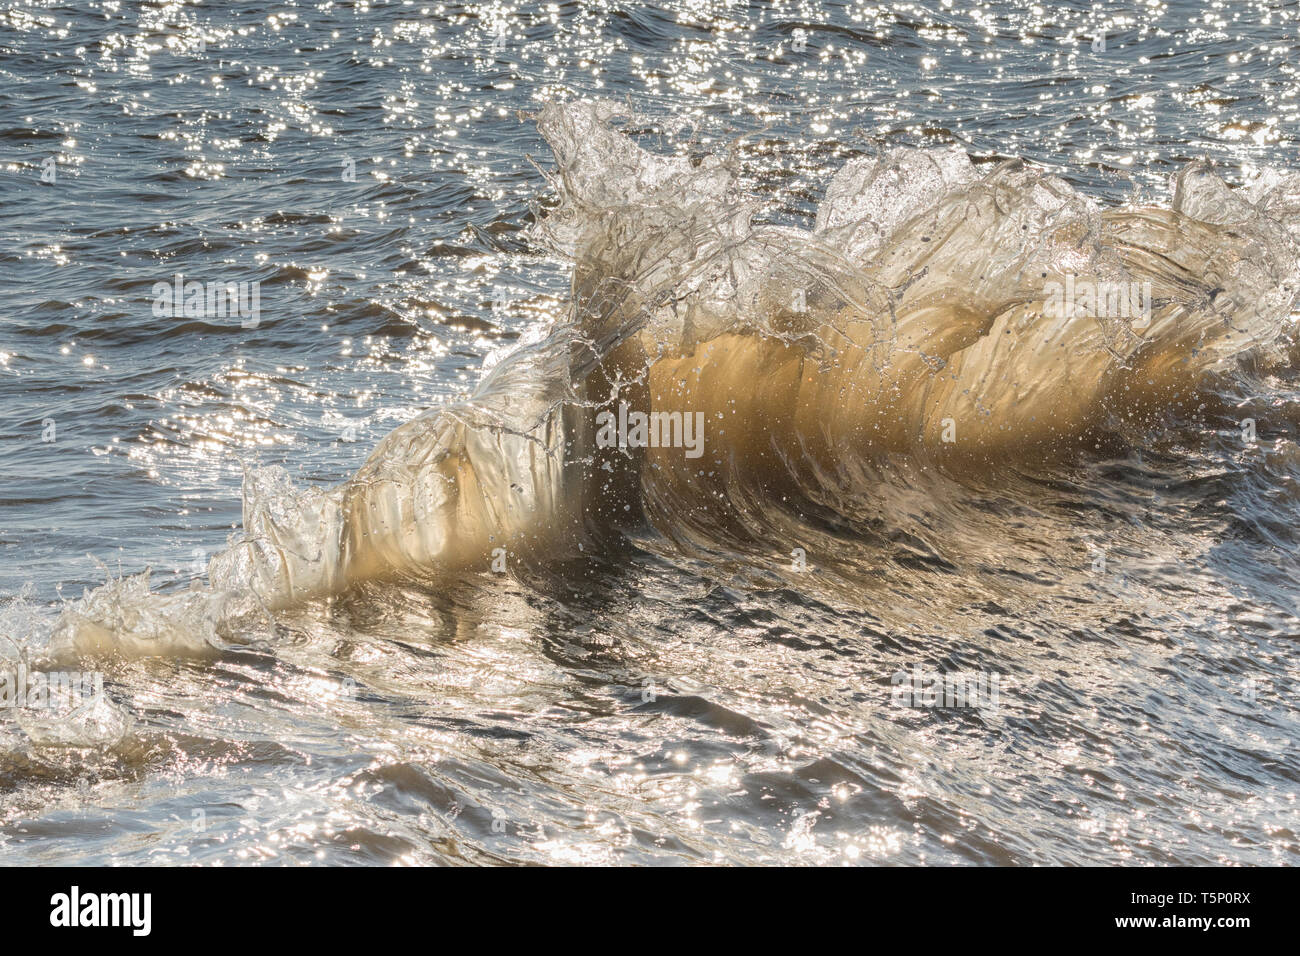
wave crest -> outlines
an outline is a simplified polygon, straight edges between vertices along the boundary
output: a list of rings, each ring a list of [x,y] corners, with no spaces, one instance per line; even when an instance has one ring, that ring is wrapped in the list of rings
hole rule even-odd
[[[615,129],[615,120],[645,121],[607,103],[580,102],[546,107],[537,121],[556,155],[558,206],[535,227],[535,242],[573,259],[572,303],[568,318],[496,361],[469,401],[427,413],[390,433],[354,478],[336,489],[300,491],[279,471],[255,472],[245,483],[245,536],[212,561],[206,587],[173,595],[150,594],[144,583],[112,582],[66,610],[55,629],[56,645],[72,652],[166,653],[229,639],[233,622],[332,594],[366,579],[431,577],[487,566],[498,551],[513,561],[550,560],[588,551],[613,529],[648,521],[677,544],[705,551],[788,529],[800,509],[850,516],[898,458],[960,479],[1069,454],[1098,432],[1137,429],[1199,396],[1208,375],[1234,372],[1244,359],[1278,361],[1297,287],[1300,176],[1267,171],[1245,189],[1231,189],[1203,162],[1174,176],[1171,205],[1104,207],[1059,178],[1015,160],[980,168],[958,149],[895,149],[848,162],[831,180],[811,231],[762,222],[762,205],[740,188],[740,165],[734,150],[702,159],[652,154]],[[704,455],[697,461],[670,444],[601,442],[595,421],[604,414],[703,415]]]

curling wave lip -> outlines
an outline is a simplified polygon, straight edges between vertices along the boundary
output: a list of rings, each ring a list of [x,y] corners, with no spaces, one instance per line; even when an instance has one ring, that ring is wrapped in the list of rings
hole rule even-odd
[[[537,121],[556,154],[559,206],[536,227],[535,241],[573,259],[572,299],[568,319],[495,363],[469,400],[424,414],[387,435],[352,480],[332,489],[294,489],[282,473],[266,470],[245,483],[244,540],[212,559],[205,589],[159,596],[137,582],[111,582],[61,615],[54,647],[75,653],[111,648],[137,655],[222,644],[240,621],[376,579],[422,580],[484,564],[497,548],[524,562],[588,555],[602,533],[646,520],[672,541],[738,533],[748,503],[768,499],[834,508],[869,493],[871,469],[889,455],[905,455],[961,480],[1020,462],[1067,457],[1114,416],[1136,424],[1195,400],[1201,380],[1247,357],[1268,362],[1287,324],[1296,288],[1297,177],[1269,173],[1247,190],[1232,191],[1204,164],[1193,164],[1174,177],[1172,206],[1103,208],[1062,181],[1012,160],[980,172],[961,151],[900,149],[849,163],[832,180],[812,231],[760,224],[756,202],[740,192],[734,157],[711,157],[700,163],[647,152],[617,130],[620,108],[601,101],[545,107]],[[623,413],[711,423],[699,461],[662,444],[599,441],[607,416]],[[1054,307],[1059,287],[1143,288],[1149,314],[1138,335],[1126,315]]]

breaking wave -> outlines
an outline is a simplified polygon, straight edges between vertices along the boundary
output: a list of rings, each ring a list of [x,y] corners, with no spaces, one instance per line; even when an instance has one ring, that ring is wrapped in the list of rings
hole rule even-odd
[[[245,481],[243,531],[189,590],[151,592],[147,574],[115,579],[64,609],[52,632],[49,655],[205,653],[274,628],[277,613],[375,579],[427,584],[503,562],[513,569],[557,569],[615,548],[621,534],[647,536],[679,553],[780,575],[795,543],[817,538],[822,563],[836,565],[835,540],[889,540],[891,510],[936,481],[989,482],[1007,470],[1058,469],[1095,444],[1135,441],[1164,422],[1215,401],[1227,382],[1287,361],[1300,223],[1300,176],[1266,171],[1247,187],[1233,190],[1201,162],[1173,177],[1170,204],[1103,207],[1059,178],[1015,160],[979,167],[960,149],[895,149],[849,161],[828,184],[812,230],[765,223],[763,206],[744,191],[736,150],[701,159],[653,154],[615,125],[651,123],[604,102],[580,102],[543,109],[538,122],[558,161],[549,177],[559,202],[535,228],[534,242],[574,263],[568,318],[494,360],[470,400],[427,412],[387,435],[353,479],[332,489],[296,488],[281,469],[251,470]]]

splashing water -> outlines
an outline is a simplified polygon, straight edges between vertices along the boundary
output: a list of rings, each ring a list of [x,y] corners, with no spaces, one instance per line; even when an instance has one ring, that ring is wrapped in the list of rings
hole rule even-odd
[[[112,184],[113,224],[23,246],[5,261],[34,291],[12,310],[31,336],[4,339],[0,369],[44,401],[27,352],[56,340],[113,394],[56,414],[61,436],[139,408],[150,445],[123,455],[96,437],[95,462],[123,464],[81,492],[100,538],[55,527],[20,555],[37,579],[121,538],[127,555],[79,600],[44,605],[27,589],[0,608],[4,668],[83,679],[83,700],[0,713],[0,858],[34,862],[501,862],[1278,863],[1296,859],[1295,562],[1300,472],[1293,334],[1300,179],[1283,169],[1294,72],[1274,25],[1204,19],[1174,34],[1155,7],[1111,28],[1109,61],[1060,38],[1091,35],[1072,9],[1016,14],[1019,35],[961,13],[862,11],[849,27],[816,28],[821,12],[694,5],[673,23],[654,12],[582,8],[576,30],[515,11],[502,48],[387,10],[265,11],[208,13],[207,51],[190,51],[191,8],[70,29],[78,85],[161,155],[157,168],[109,161],[140,146],[72,123],[41,149],[60,150],[58,188],[17,194],[13,216]],[[210,370],[194,340],[227,349],[209,322],[134,323],[139,288],[258,254],[232,278],[262,280],[262,326]],[[172,481],[179,505],[211,504],[206,532],[231,538],[191,576],[167,573],[180,524],[135,507]],[[47,73],[42,49],[63,50],[57,18],[7,11],[21,53],[0,71]],[[1101,131],[1070,124],[1077,84],[1106,88]],[[228,450],[244,443],[278,463],[245,467],[240,526]],[[512,315],[474,303],[508,280],[524,286]],[[179,112],[155,129],[150,57]],[[536,130],[551,148],[543,186],[522,168]],[[1259,29],[1245,67],[1224,65],[1223,41]],[[1188,82],[1160,94],[1163,36]],[[624,104],[616,73],[666,87]],[[193,473],[223,472],[194,494],[179,456],[201,445]],[[846,127],[870,114],[881,133],[860,150]],[[12,497],[43,514],[40,482],[23,482]],[[273,69],[308,21],[324,31]],[[366,138],[377,114],[404,142]],[[1124,198],[1110,178],[1117,167],[1143,188]],[[610,89],[572,79],[594,62]],[[1064,64],[1034,80],[1035,56]],[[798,23],[809,52],[788,46]]]
[[[956,481],[1073,458],[1080,447],[1117,431],[1138,441],[1168,410],[1192,407],[1204,397],[1206,378],[1279,361],[1296,289],[1300,176],[1267,173],[1239,194],[1199,163],[1175,176],[1172,207],[1101,208],[1058,179],[1009,161],[981,174],[960,151],[900,149],[849,164],[832,179],[812,232],[755,224],[756,205],[737,190],[737,170],[724,156],[698,163],[650,154],[611,126],[620,111],[606,102],[547,107],[538,123],[557,155],[560,207],[538,225],[538,238],[575,261],[571,315],[542,338],[500,357],[467,402],[421,415],[384,438],[360,472],[340,489],[298,491],[279,470],[254,473],[245,484],[244,537],[211,561],[208,587],[163,597],[148,592],[147,577],[111,582],[66,612],[55,627],[54,652],[174,653],[223,646],[247,621],[375,579],[433,582],[458,570],[486,568],[497,549],[521,561],[555,563],[598,547],[599,536],[645,515],[659,535],[689,550],[784,554],[801,511],[812,509],[852,522],[873,505],[883,468],[897,456]],[[597,434],[617,418],[622,439]],[[625,434],[639,416],[645,435]]]

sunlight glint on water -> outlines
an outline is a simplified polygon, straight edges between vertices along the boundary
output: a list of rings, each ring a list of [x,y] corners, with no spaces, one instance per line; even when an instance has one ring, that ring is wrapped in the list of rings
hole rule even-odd
[[[3,656],[46,659],[65,604],[110,579],[104,656],[63,653],[58,667],[103,674],[106,698],[70,719],[29,707],[0,712],[0,859],[14,863],[313,862],[1282,863],[1296,859],[1296,392],[1287,363],[1231,359],[1290,327],[1267,277],[1287,274],[1293,191],[1277,190],[1246,240],[1179,232],[1179,248],[1201,289],[1130,256],[1123,268],[1152,272],[1154,300],[1181,294],[1182,319],[1235,303],[1216,377],[1187,401],[1107,402],[1088,435],[984,452],[965,463],[883,422],[856,446],[864,385],[834,383],[813,405],[831,430],[834,467],[721,469],[715,452],[742,447],[742,427],[706,414],[702,477],[657,452],[627,465],[595,446],[595,392],[554,438],[582,437],[594,467],[532,480],[488,469],[503,501],[581,487],[570,534],[538,537],[522,515],[515,537],[477,543],[431,580],[423,552],[401,580],[365,580],[342,592],[328,544],[355,531],[326,491],[350,480],[396,427],[378,461],[409,461],[420,415],[467,399],[489,368],[506,383],[489,413],[523,417],[553,398],[543,386],[583,348],[544,339],[574,316],[571,264],[551,248],[577,238],[538,168],[555,168],[536,119],[548,103],[598,96],[637,115],[623,124],[646,152],[684,157],[696,176],[729,156],[734,193],[702,192],[709,212],[752,201],[759,229],[814,229],[835,174],[909,147],[968,154],[980,178],[1017,156],[1100,210],[1177,206],[1170,180],[1200,159],[1265,203],[1263,170],[1298,171],[1295,5],[1148,4],[1113,13],[1014,4],[698,4],[616,6],[334,4],[138,5],[13,3],[0,12],[0,256],[11,280],[0,294],[0,400],[3,422]],[[258,316],[156,315],[154,287],[177,276],[204,283],[259,283]],[[899,706],[897,674],[996,675],[997,708]],[[292,540],[297,602],[266,612],[277,556],[212,563],[245,528],[244,487],[257,542]],[[866,265],[874,239],[838,236],[835,295],[882,296],[899,264]],[[635,337],[647,357],[705,333],[705,309],[680,328],[666,311]],[[661,365],[648,402],[682,387],[687,412],[723,389]],[[981,254],[1087,272],[1058,254],[988,242]],[[763,280],[744,320],[759,320],[801,287]],[[833,264],[773,238],[779,275]],[[1047,296],[1041,274],[988,294]],[[1079,347],[1060,368],[1082,377],[1097,353]],[[837,308],[828,291],[806,289],[812,316]],[[645,300],[683,280],[672,274],[638,287]],[[680,224],[690,195],[676,186],[667,220]],[[602,166],[597,180],[624,196],[630,181]],[[1195,175],[1190,197],[1217,197],[1214,179]],[[629,278],[601,259],[587,276]],[[894,372],[915,342],[895,336]],[[383,473],[362,501],[387,502]],[[551,245],[531,229],[550,211]],[[247,588],[208,589],[214,573]],[[780,333],[809,345],[787,315]],[[917,196],[916,166],[898,193]]]

